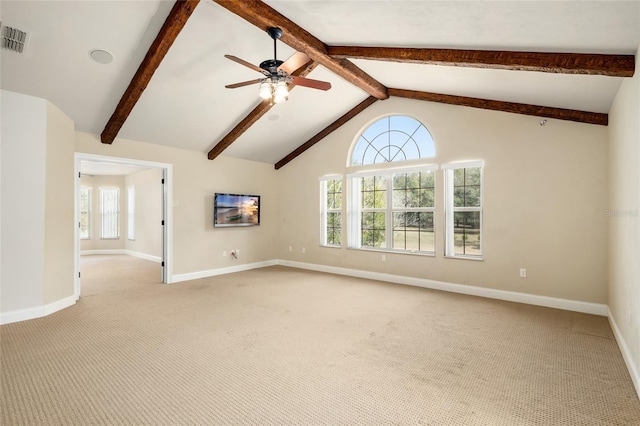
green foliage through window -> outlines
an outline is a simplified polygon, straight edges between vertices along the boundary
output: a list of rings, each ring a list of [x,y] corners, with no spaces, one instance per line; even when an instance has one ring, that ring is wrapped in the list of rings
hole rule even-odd
[[[323,196],[322,215],[323,219],[322,238],[322,244],[329,246],[340,246],[342,233],[342,179],[327,179],[322,181],[323,185]]]
[[[371,176],[367,175],[357,178],[360,186],[360,224],[359,247],[388,249],[404,251],[421,252],[435,252],[434,221],[435,191],[434,171],[426,168],[423,170],[396,173],[392,170]]]
[[[447,233],[446,256],[463,256],[478,257],[482,256],[482,166],[465,167],[456,165],[455,168],[448,169],[446,177],[448,181],[447,206]]]

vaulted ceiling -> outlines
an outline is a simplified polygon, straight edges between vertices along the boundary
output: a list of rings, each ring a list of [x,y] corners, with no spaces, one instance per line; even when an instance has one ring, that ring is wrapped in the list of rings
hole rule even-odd
[[[29,34],[23,54],[1,50],[1,88],[48,99],[74,120],[79,131],[101,134],[105,144],[118,137],[200,151],[212,160],[221,154],[283,166],[368,105],[396,96],[604,125],[613,99],[623,79],[634,74],[635,54],[640,43],[640,2],[524,1],[266,1],[86,1],[1,1],[2,25],[19,29]],[[273,44],[265,30],[273,25],[285,30],[278,47],[278,59],[285,59],[299,50],[309,55],[314,65],[305,71],[310,78],[329,81],[333,87],[327,92],[300,87],[291,92],[288,102],[271,106],[259,99],[257,85],[227,90],[224,85],[261,77],[255,71],[224,58],[227,53],[256,64],[273,57]],[[93,49],[103,49],[113,54],[113,62],[105,65],[94,62],[88,54]]]

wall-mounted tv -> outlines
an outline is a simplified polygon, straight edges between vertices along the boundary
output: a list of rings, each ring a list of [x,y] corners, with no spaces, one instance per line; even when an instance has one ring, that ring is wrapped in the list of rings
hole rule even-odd
[[[216,193],[214,197],[214,227],[252,226],[260,225],[260,196],[256,195],[233,194],[223,193]]]

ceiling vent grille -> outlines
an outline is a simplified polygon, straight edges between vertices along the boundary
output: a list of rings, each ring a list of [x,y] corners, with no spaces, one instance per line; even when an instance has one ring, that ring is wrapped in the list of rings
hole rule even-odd
[[[1,28],[1,48],[18,53],[23,53],[26,45],[27,39],[27,33],[18,29],[7,26]]]

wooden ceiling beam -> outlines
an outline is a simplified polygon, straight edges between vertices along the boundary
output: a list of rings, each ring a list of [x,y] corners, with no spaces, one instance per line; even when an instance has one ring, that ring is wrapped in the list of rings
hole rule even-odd
[[[329,56],[327,52],[327,46],[321,41],[262,1],[258,0],[213,0],[222,7],[239,16],[255,26],[265,31],[271,27],[279,27],[284,31],[280,40],[296,50],[305,53],[315,62],[321,65],[378,99],[384,99],[388,98],[386,87],[346,59],[339,59]]]
[[[270,100],[265,100],[261,102],[245,117],[226,135],[208,152],[208,160],[213,160],[217,157],[244,133],[267,112],[272,108],[273,104],[271,104]],[[309,64],[295,71],[290,75],[304,77],[308,75],[312,70],[316,68],[318,64],[314,62],[310,62]],[[290,93],[296,86],[294,84],[290,84],[288,89]]]
[[[105,144],[111,144],[114,140],[150,81],[154,73],[198,4],[200,0],[177,0],[147,53],[101,134],[101,141]]]
[[[492,100],[459,96],[448,95],[426,92],[389,88],[388,91],[390,96],[394,96],[424,101],[434,102],[492,110],[520,114],[592,124],[608,126],[608,114],[541,106]]]
[[[376,97],[370,96],[328,126],[275,164],[275,169],[278,170],[310,148],[331,133],[336,130],[378,100]]]
[[[396,62],[451,66],[529,71],[555,73],[601,75],[619,77],[633,77],[635,70],[635,55],[629,55],[524,52],[472,50],[435,49],[346,46],[328,46],[327,51],[329,55],[337,59],[364,59]]]

